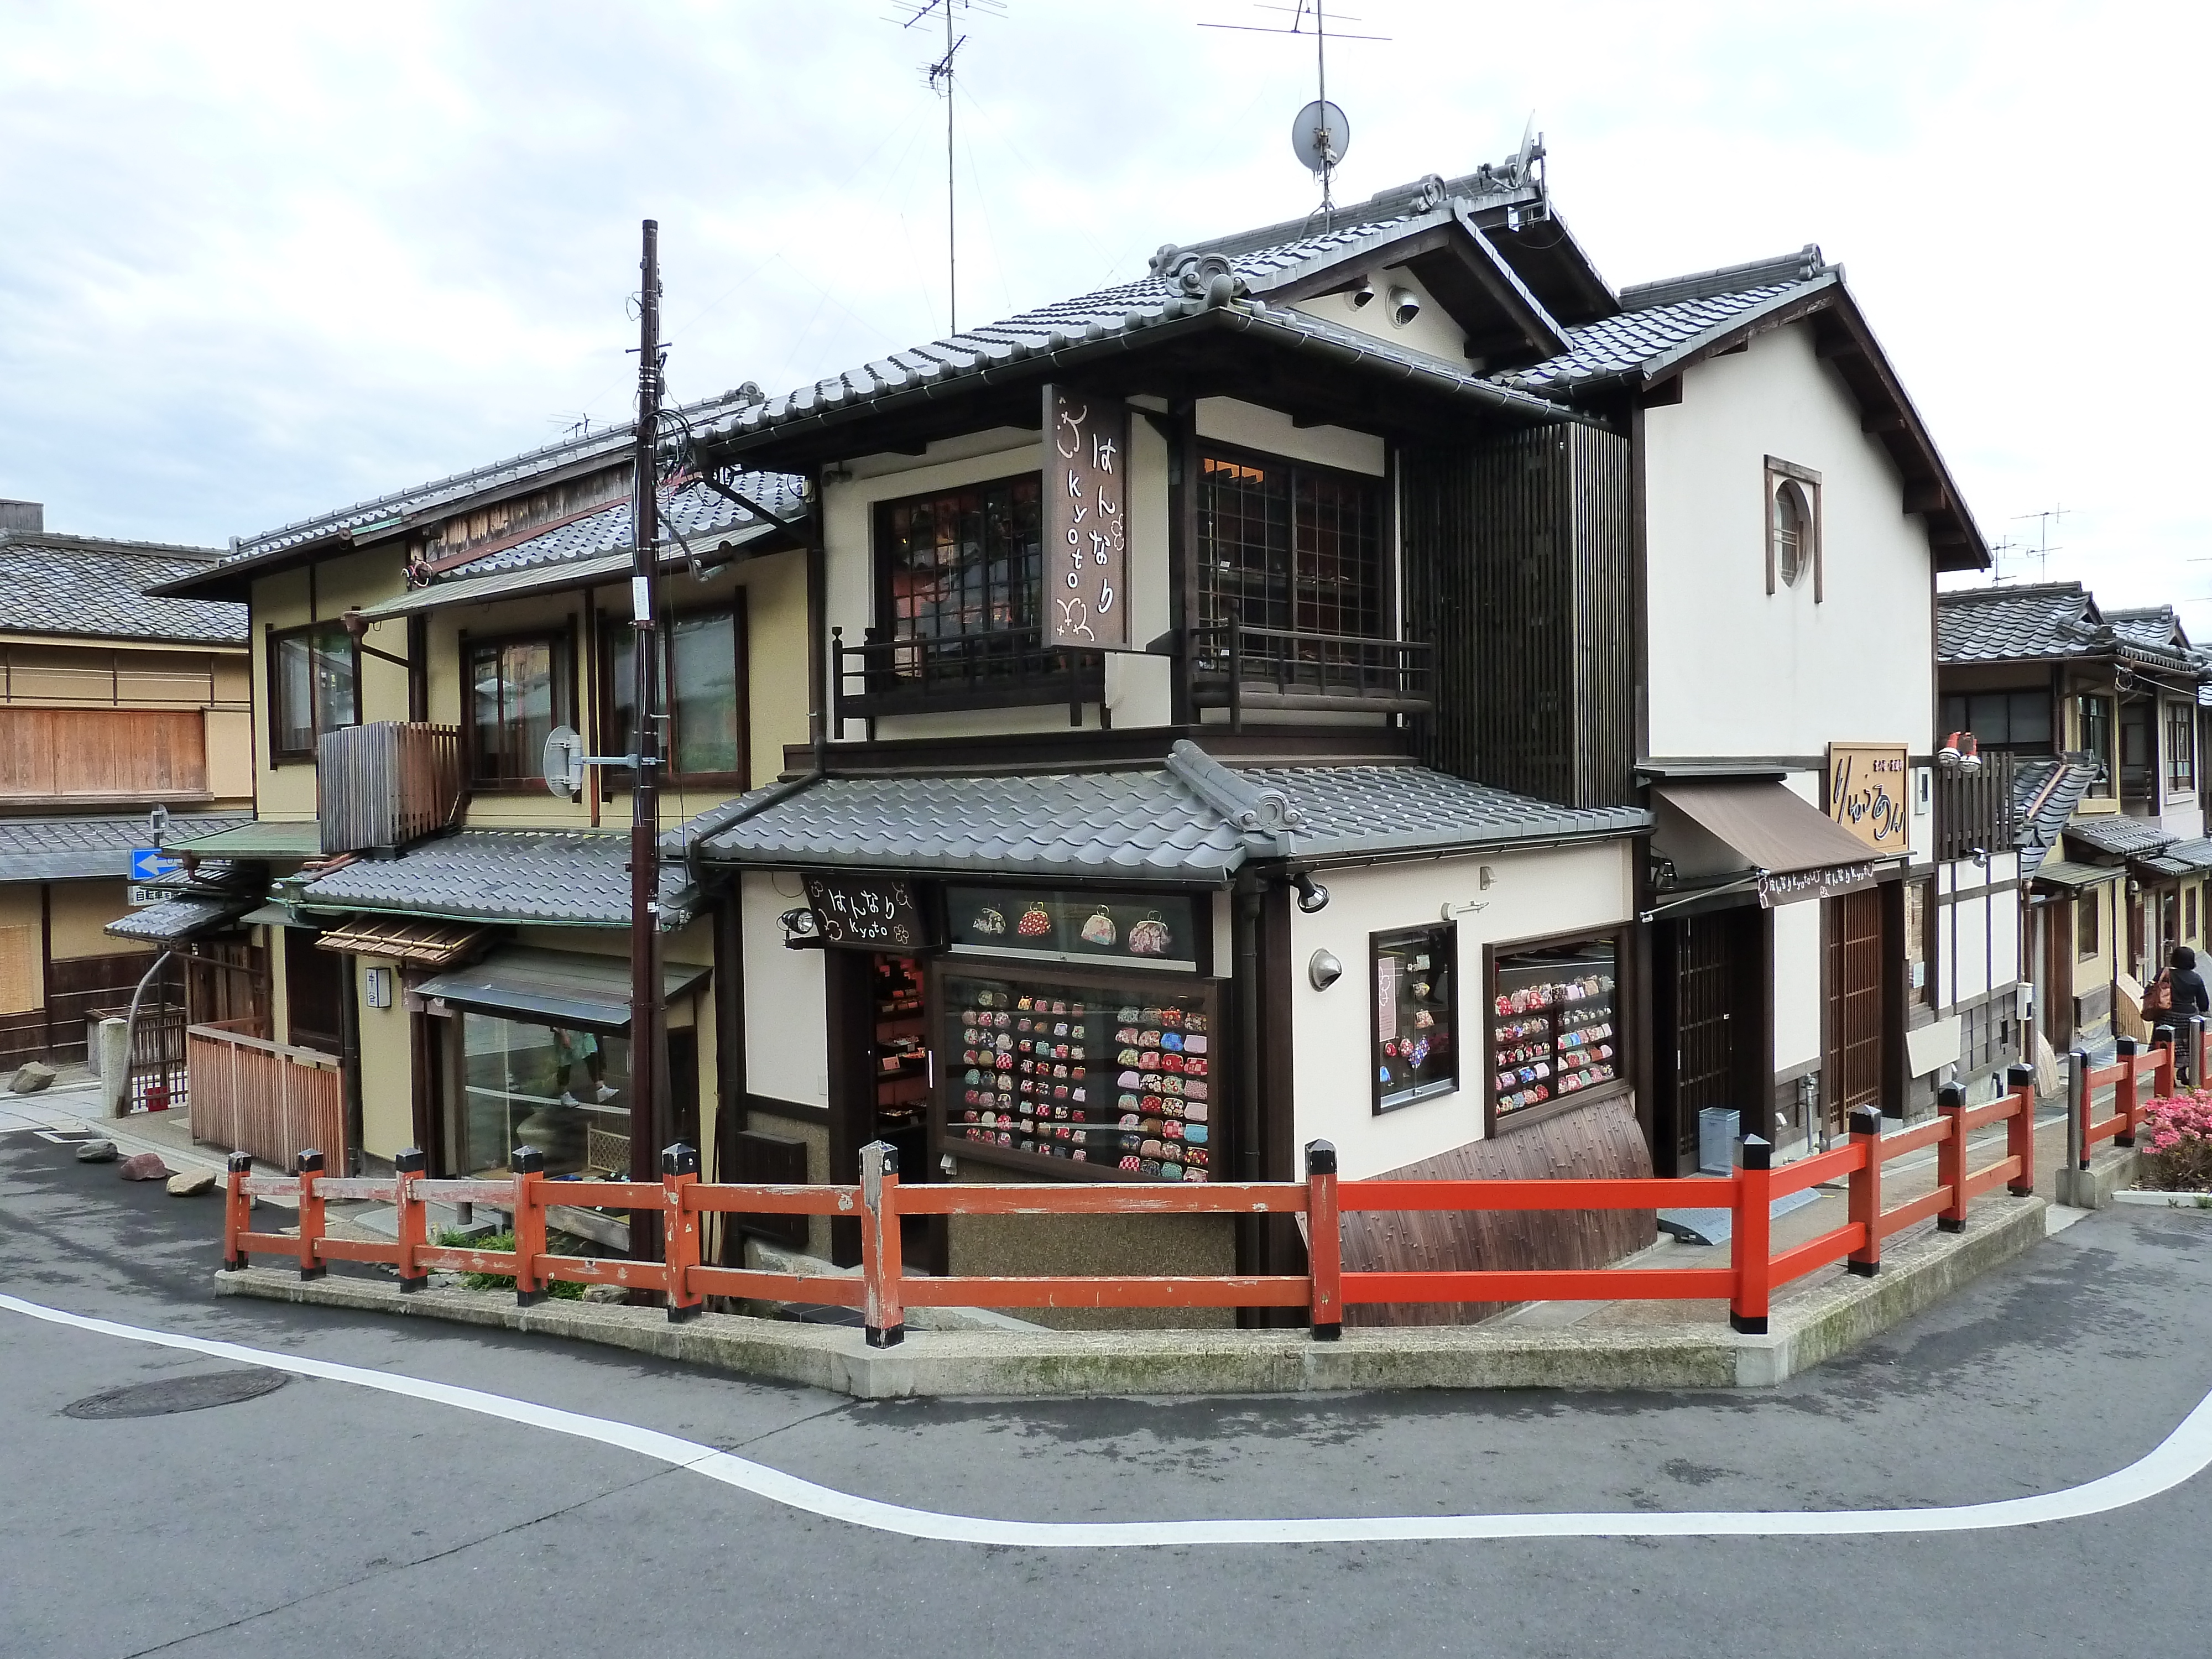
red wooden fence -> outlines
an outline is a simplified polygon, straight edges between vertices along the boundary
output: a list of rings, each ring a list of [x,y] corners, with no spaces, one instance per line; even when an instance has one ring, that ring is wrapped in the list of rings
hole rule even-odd
[[[393,1177],[344,1179],[323,1176],[319,1152],[302,1153],[295,1176],[254,1176],[246,1158],[231,1161],[225,1216],[224,1265],[240,1268],[255,1254],[296,1260],[302,1277],[319,1276],[331,1260],[392,1263],[405,1291],[421,1288],[434,1268],[513,1276],[524,1306],[543,1300],[552,1280],[621,1285],[662,1297],[671,1320],[690,1318],[710,1296],[860,1308],[872,1345],[899,1341],[907,1306],[1304,1308],[1317,1340],[1340,1335],[1344,1306],[1365,1304],[1725,1298],[1735,1330],[1764,1333],[1775,1291],[1839,1259],[1861,1276],[1878,1272],[1884,1239],[1930,1217],[1946,1231],[1963,1229],[1972,1199],[1999,1185],[2021,1196],[2034,1187],[2033,1068],[2014,1066],[2009,1094],[1971,1109],[1948,1088],[1934,1121],[1886,1136],[1876,1109],[1854,1112],[1848,1143],[1777,1170],[1765,1141],[1746,1140],[1741,1165],[1725,1176],[1612,1180],[1339,1181],[1330,1145],[1312,1143],[1304,1182],[1210,1182],[1203,1185],[899,1184],[890,1147],[865,1147],[860,1183],[776,1186],[701,1183],[696,1152],[679,1145],[665,1152],[661,1182],[547,1181],[535,1149],[518,1149],[510,1180],[431,1180],[419,1151],[402,1153]],[[899,1219],[907,1215],[1192,1214],[1304,1214],[1309,1238],[1305,1274],[1127,1277],[905,1277]],[[1345,1271],[1338,1220],[1345,1211],[1662,1209],[1730,1208],[1735,1224],[1727,1265],[1689,1269]],[[701,1218],[711,1213],[856,1216],[861,1223],[863,1261],[857,1278],[772,1273],[710,1266],[701,1260]],[[554,1202],[656,1212],[664,1220],[665,1261],[595,1260],[546,1252],[546,1206]],[[1839,1177],[1850,1182],[1845,1224],[1778,1255],[1770,1247],[1769,1218],[1774,1200]],[[515,1247],[504,1252],[429,1245],[424,1207],[432,1202],[486,1204],[514,1213]],[[395,1243],[331,1240],[325,1232],[324,1204],[333,1198],[391,1201],[399,1219]],[[1894,1159],[1928,1146],[1938,1153],[1937,1187],[1894,1208],[1884,1205],[1881,1172]],[[251,1231],[254,1196],[296,1196],[301,1214],[299,1237]],[[1968,1136],[1997,1122],[2008,1126],[2005,1156],[1979,1169],[1968,1169]],[[2171,1058],[2139,1062],[2171,1076]]]

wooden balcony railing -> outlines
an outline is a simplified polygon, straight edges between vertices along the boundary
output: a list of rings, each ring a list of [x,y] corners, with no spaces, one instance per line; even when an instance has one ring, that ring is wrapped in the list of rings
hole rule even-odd
[[[400,848],[456,823],[463,803],[459,726],[386,721],[343,728],[323,735],[318,745],[317,770],[321,850],[325,855],[369,849]]]
[[[841,629],[833,629],[836,720],[866,719],[902,714],[1066,703],[1078,721],[1081,704],[1103,698],[1103,667],[1100,653],[1064,651],[1044,644],[1041,629],[1031,629],[924,639],[870,639],[860,646],[846,643]]]
[[[1948,861],[1971,857],[1977,850],[1996,853],[2012,849],[2015,833],[2016,757],[2008,750],[1984,751],[1979,770],[1970,774],[1936,769],[1933,781],[1937,860]]]
[[[1193,700],[1197,706],[1229,708],[1232,726],[1239,726],[1247,706],[1304,711],[1431,712],[1432,646],[1425,642],[1249,626],[1234,618],[1193,629]]]
[[[337,1170],[346,1169],[345,1128],[338,1060],[317,1051],[270,1042],[227,1028],[229,1024],[187,1026],[184,1033],[192,1139],[247,1153],[264,1162],[290,1168],[301,1152],[318,1148],[330,1154]]]

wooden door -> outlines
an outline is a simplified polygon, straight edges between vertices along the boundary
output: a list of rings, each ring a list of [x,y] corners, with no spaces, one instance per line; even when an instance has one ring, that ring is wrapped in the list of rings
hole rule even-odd
[[[1747,1125],[1759,1124],[1759,1030],[1754,998],[1763,993],[1757,946],[1760,913],[1745,906],[1678,918],[1662,926],[1655,943],[1658,1051],[1653,1072],[1666,1121],[1671,1121],[1674,1170],[1693,1172],[1698,1164],[1699,1112],[1709,1108],[1738,1110]]]
[[[349,960],[333,951],[321,951],[316,945],[317,933],[302,928],[284,928],[289,1042],[336,1055],[342,1048],[343,974]]]
[[[1825,1117],[1831,1134],[1841,1133],[1854,1107],[1881,1103],[1883,1045],[1882,899],[1879,890],[1869,888],[1823,902],[1826,942],[1826,1052],[1823,1091]]]

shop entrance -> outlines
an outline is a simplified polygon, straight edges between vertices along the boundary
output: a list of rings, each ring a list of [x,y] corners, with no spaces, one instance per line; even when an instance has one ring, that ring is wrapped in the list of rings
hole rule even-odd
[[[1765,913],[1752,906],[1740,906],[1666,920],[1654,931],[1658,1041],[1654,1075],[1662,1124],[1669,1125],[1675,1174],[1694,1173],[1699,1166],[1700,1112],[1709,1109],[1737,1111],[1744,1126],[1761,1122],[1769,1068],[1764,1062]]]
[[[839,1182],[858,1180],[860,1147],[879,1139],[896,1150],[899,1180],[905,1185],[933,1181],[939,1175],[928,1154],[929,1058],[924,967],[916,957],[831,948],[824,952],[830,1019],[831,1178]],[[904,1220],[902,1243],[906,1261],[933,1273],[945,1271],[945,1218],[910,1217]],[[844,1267],[860,1260],[858,1222],[832,1219],[832,1259]]]

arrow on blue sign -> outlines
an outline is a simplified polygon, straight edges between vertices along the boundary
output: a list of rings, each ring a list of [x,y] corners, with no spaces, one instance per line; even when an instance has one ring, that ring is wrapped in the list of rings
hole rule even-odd
[[[181,860],[167,854],[158,848],[133,848],[131,854],[129,880],[142,883],[157,880],[180,868]]]

